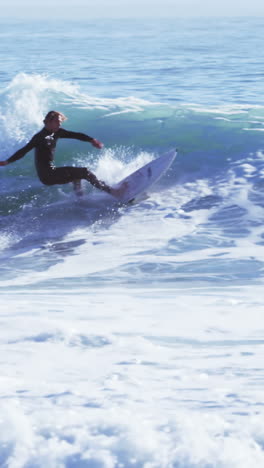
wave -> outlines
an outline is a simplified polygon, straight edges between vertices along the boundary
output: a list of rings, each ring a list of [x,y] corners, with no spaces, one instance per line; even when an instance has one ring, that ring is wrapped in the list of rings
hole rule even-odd
[[[153,190],[159,192],[174,186],[177,190],[177,197],[174,201],[187,215],[195,210],[209,209],[214,206],[224,207],[228,205],[237,205],[248,212],[249,208],[262,206],[264,179],[263,126],[264,108],[260,106],[241,106],[227,105],[220,108],[204,108],[194,104],[175,106],[141,100],[131,97],[112,99],[95,98],[87,95],[71,83],[53,79],[40,75],[18,74],[0,95],[0,140],[3,160],[24,144],[42,127],[43,117],[50,108],[60,110],[69,118],[63,127],[89,134],[105,142],[104,151],[99,151],[83,142],[61,140],[57,146],[56,165],[85,165],[95,172],[99,178],[111,184],[117,182],[127,175],[169,149],[177,147],[178,156],[171,169]],[[83,211],[79,212],[78,223],[71,187],[44,187],[37,178],[31,152],[25,158],[0,170],[1,184],[0,220],[4,246],[10,232],[19,236],[19,226],[23,225],[25,231],[29,219],[40,237],[44,227],[43,218],[51,224],[60,216],[65,219],[65,209],[69,212],[77,225],[83,222]],[[89,205],[89,223],[95,222],[104,208],[104,202],[97,196],[94,208]],[[86,183],[87,194],[92,188]],[[67,215],[69,229],[70,221]]]
[[[114,99],[95,98],[84,93],[74,84],[39,75],[29,75],[21,73],[0,93],[1,110],[0,117],[0,140],[2,151],[9,154],[12,150],[27,141],[42,125],[43,116],[52,108],[59,109],[68,116],[67,126],[76,129],[93,133],[105,140],[107,146],[119,145],[147,147],[157,149],[177,144],[181,149],[183,154],[204,152],[209,154],[222,153],[244,153],[254,148],[263,149],[264,113],[264,107],[260,106],[234,105],[227,105],[215,108],[203,107],[196,105],[167,105],[156,102],[151,102],[132,97],[122,97]]]

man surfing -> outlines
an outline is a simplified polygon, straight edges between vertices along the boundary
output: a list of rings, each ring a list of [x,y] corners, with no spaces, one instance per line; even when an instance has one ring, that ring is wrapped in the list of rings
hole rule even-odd
[[[69,131],[61,127],[62,122],[68,119],[60,112],[52,110],[48,112],[44,120],[44,126],[42,130],[34,135],[26,145],[17,151],[5,161],[0,161],[0,166],[4,166],[14,162],[25,156],[30,150],[35,149],[35,163],[38,176],[41,182],[46,185],[64,184],[72,182],[77,195],[81,195],[81,180],[84,179],[90,182],[93,186],[114,196],[118,196],[122,192],[122,188],[116,189],[112,188],[102,181],[98,180],[96,176],[85,167],[76,167],[70,166],[56,167],[54,163],[56,145],[58,138],[64,138],[75,139],[91,143],[95,147],[99,149],[103,148],[103,144],[99,141],[83,133]]]

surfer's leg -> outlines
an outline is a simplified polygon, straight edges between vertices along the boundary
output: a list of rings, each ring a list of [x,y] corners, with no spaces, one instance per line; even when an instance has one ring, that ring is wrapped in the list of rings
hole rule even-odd
[[[51,185],[62,184],[66,184],[82,178],[84,178],[85,173],[83,171],[79,171],[80,168],[70,167],[61,167],[59,168],[52,168],[47,171],[38,174],[40,179],[43,184],[51,186]]]
[[[105,182],[98,180],[96,176],[92,172],[87,169],[86,170],[86,175],[85,179],[91,183],[95,187],[108,193],[112,193],[112,188],[105,183]]]
[[[65,184],[83,179],[86,179],[87,175],[87,168],[81,168],[69,166],[70,167],[64,166],[66,167],[53,168],[47,172],[43,174],[39,174],[40,179],[43,184],[48,185]]]
[[[41,174],[40,179],[45,185],[49,185],[64,184],[71,182],[77,184],[80,180],[84,179],[90,182],[94,186],[99,189],[108,192],[106,193],[111,193],[112,191],[111,187],[106,184],[105,182],[98,180],[96,176],[90,171],[86,168],[79,167],[65,166],[66,167],[53,168],[47,173]]]

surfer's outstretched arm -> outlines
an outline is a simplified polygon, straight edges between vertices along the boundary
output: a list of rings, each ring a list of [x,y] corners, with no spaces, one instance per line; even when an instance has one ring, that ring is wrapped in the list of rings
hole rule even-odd
[[[30,141],[29,143],[28,143],[23,147],[17,151],[10,157],[7,160],[3,161],[0,162],[0,166],[4,166],[16,161],[22,158],[31,150],[35,147],[35,138],[33,137]]]
[[[102,149],[104,145],[98,140],[86,134],[80,132],[76,132],[64,129],[65,128],[61,128],[60,131],[60,138],[75,139],[82,141],[88,142],[98,149]]]

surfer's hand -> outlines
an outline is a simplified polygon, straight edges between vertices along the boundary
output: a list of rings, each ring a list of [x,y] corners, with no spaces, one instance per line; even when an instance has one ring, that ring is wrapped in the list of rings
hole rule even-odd
[[[6,161],[0,161],[0,166],[4,166],[8,164],[8,162]]]
[[[91,142],[91,144],[95,147],[99,149],[102,149],[104,145],[99,141],[95,139],[92,139]]]

